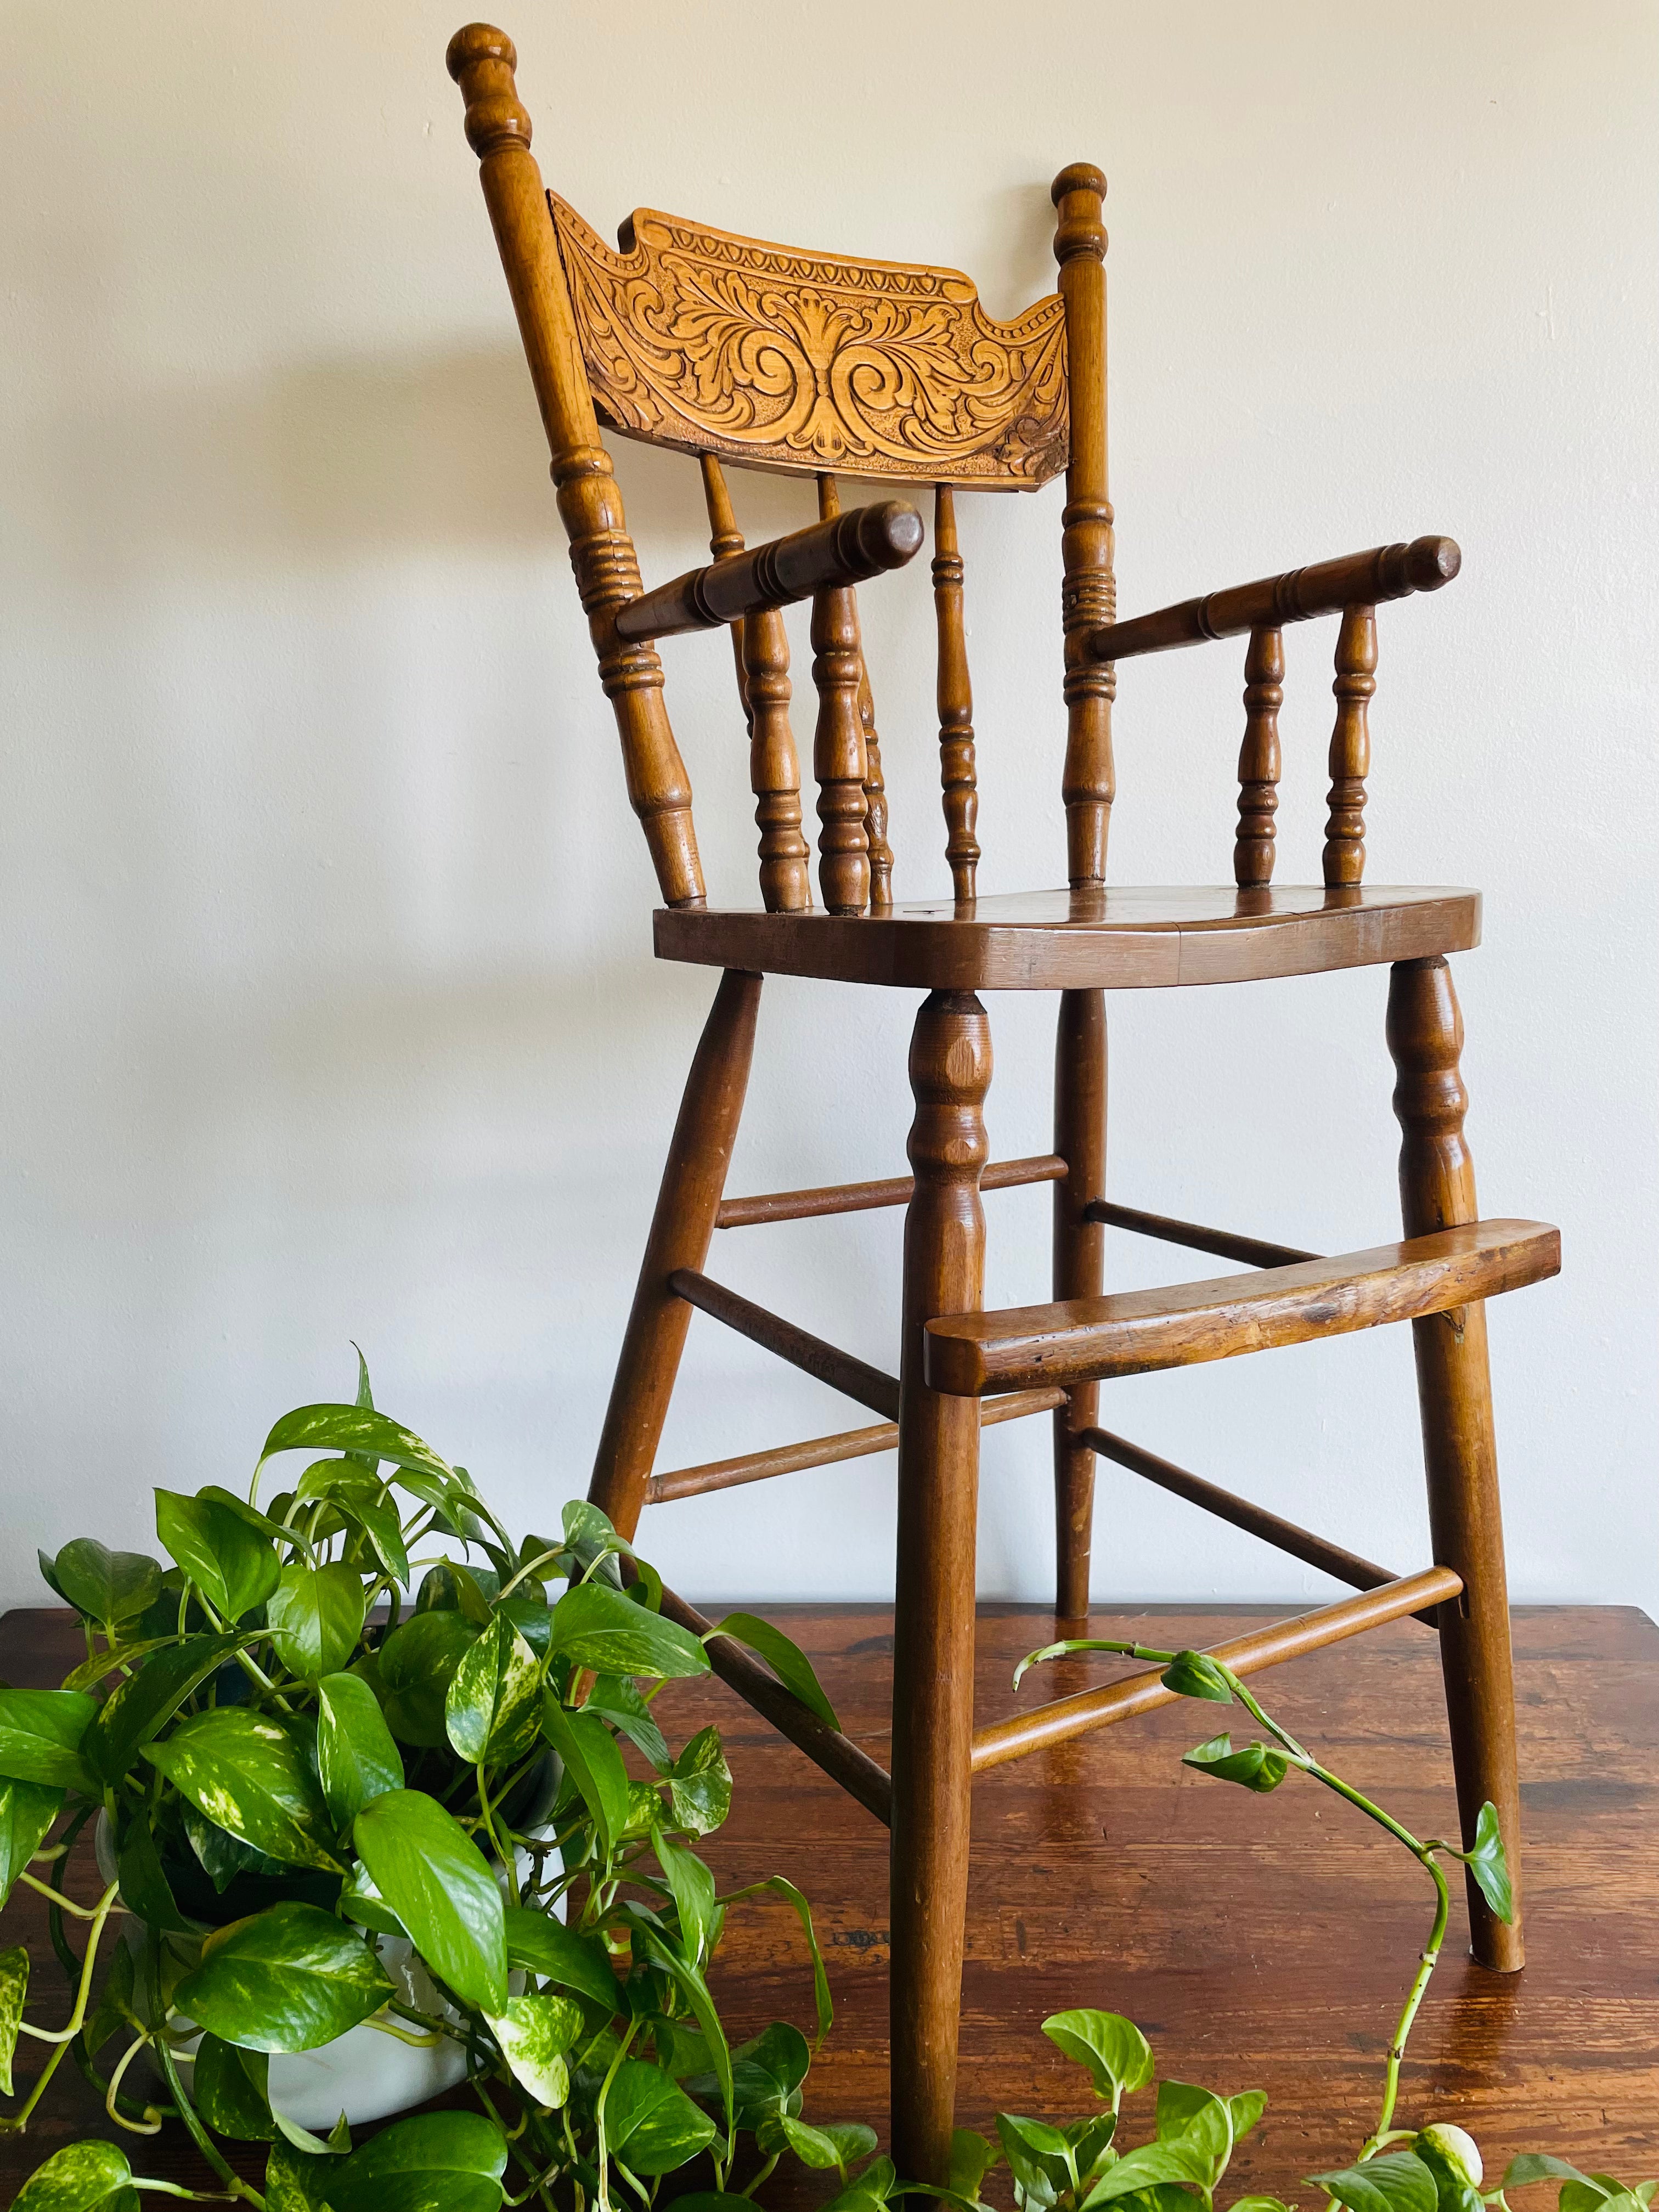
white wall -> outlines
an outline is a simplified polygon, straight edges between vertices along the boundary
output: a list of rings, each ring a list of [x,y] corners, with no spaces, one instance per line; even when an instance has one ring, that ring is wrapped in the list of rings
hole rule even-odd
[[[30,1595],[35,1540],[152,1541],[147,1486],[242,1480],[277,1412],[349,1390],[355,1335],[390,1409],[475,1470],[526,1522],[583,1489],[662,1151],[713,977],[649,959],[652,887],[568,574],[538,428],[443,52],[459,2],[15,5],[0,144],[4,777],[0,810],[4,1421],[0,1599]],[[969,268],[1000,313],[1050,288],[1048,179],[1081,156],[1110,175],[1114,472],[1124,611],[1385,538],[1448,530],[1466,554],[1453,591],[1383,614],[1370,829],[1372,877],[1482,884],[1487,944],[1457,963],[1484,1204],[1562,1224],[1564,1276],[1493,1310],[1493,1354],[1516,1595],[1659,1605],[1655,1414],[1655,335],[1659,239],[1659,20],[1650,4],[1154,8],[1068,0],[1024,16],[994,6],[519,0],[510,18],[544,171],[605,231],[637,202],[770,237]],[[1113,1188],[1123,1200],[1333,1250],[1388,1239],[1396,1218],[1382,971],[1114,1002]],[[1118,1387],[1115,1426],[1387,1562],[1426,1558],[1408,1339],[1397,1331]],[[1057,484],[1035,498],[966,505],[986,891],[1060,878]],[[771,984],[737,1189],[897,1171],[912,995]],[[1242,653],[1229,645],[1126,670],[1119,712],[1115,880],[1227,880]],[[647,1549],[690,1593],[863,1595],[890,1587],[893,1467],[880,1460],[658,1512]],[[1096,1554],[1099,1596],[1302,1596],[1328,1584],[1112,1470],[1103,1470]],[[891,1361],[897,1214],[722,1238],[719,1271],[872,1359]],[[905,896],[945,884],[923,565],[864,597]],[[665,1465],[843,1425],[842,1401],[699,1322]],[[669,647],[670,688],[715,894],[753,896],[744,750],[721,640]],[[981,1588],[1039,1600],[1052,1589],[1046,1423],[987,1442]],[[1281,874],[1317,870],[1333,626],[1290,634]],[[994,999],[996,1151],[1046,1149],[1052,1000]],[[694,471],[626,446],[617,459],[648,579],[702,557]],[[993,1199],[992,1300],[1045,1294],[1048,1199]],[[751,477],[737,486],[754,538],[806,519],[805,487]],[[1168,1279],[1182,1256],[1114,1237],[1115,1281]]]

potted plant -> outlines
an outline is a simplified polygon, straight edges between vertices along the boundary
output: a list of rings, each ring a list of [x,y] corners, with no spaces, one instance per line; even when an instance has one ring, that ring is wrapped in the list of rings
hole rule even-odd
[[[100,2092],[112,2122],[142,2136],[177,2118],[228,2194],[277,2212],[495,2208],[503,2198],[609,2209],[697,2159],[729,2191],[735,2161],[767,2172],[786,2154],[842,2173],[875,2148],[870,2130],[804,2122],[801,2086],[815,2045],[785,2022],[734,2052],[712,1998],[707,1972],[729,1905],[692,1845],[726,1819],[732,1780],[714,1727],[673,1748],[655,1711],[663,1685],[708,1671],[703,1643],[660,1613],[661,1583],[592,1506],[568,1504],[558,1535],[512,1538],[466,1473],[376,1409],[362,1363],[356,1403],[302,1407],[271,1429],[246,1498],[221,1487],[155,1493],[162,1560],[78,1540],[41,1564],[48,1583],[82,1616],[87,1656],[58,1690],[0,1689],[0,1902],[17,1881],[42,1891],[71,1998],[63,2028],[27,2018],[31,1961],[21,1947],[0,1954],[0,2087],[7,2094],[19,2035],[45,2041],[50,2057],[8,2128],[23,2127],[67,2052]],[[17,2198],[25,2212],[127,2212],[132,2164],[117,2142],[82,2142],[47,2160]],[[735,1614],[717,1631],[748,1642],[834,1722],[805,1656],[769,1625]],[[105,1886],[95,1905],[75,1904],[52,1877],[91,1822]],[[353,2148],[351,2129],[465,2080],[479,2106],[404,2118]],[[798,1912],[814,1971],[817,2042],[830,2026],[829,1988],[805,1900],[781,1876],[768,1884]],[[269,2143],[263,2190],[236,2174],[222,2140]]]

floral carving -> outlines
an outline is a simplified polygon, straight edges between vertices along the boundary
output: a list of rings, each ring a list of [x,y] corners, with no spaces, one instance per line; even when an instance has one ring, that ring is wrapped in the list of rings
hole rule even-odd
[[[1063,303],[1051,295],[1006,325],[985,314],[971,281],[954,271],[803,253],[700,227],[650,210],[637,210],[623,229],[623,252],[612,252],[564,201],[548,195],[595,404],[611,426],[648,441],[767,467],[1016,489],[1039,486],[1066,467],[1069,441]]]

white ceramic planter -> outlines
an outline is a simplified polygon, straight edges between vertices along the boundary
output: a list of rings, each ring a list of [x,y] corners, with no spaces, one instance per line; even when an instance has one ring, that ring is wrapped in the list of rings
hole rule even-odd
[[[354,2128],[419,2105],[462,2080],[466,2071],[465,2051],[447,2038],[431,2048],[414,2046],[365,2023],[312,2051],[270,2054],[267,2091],[273,2107],[298,2125],[325,2136],[343,2112]],[[374,1938],[380,1963],[401,2001],[422,2012],[457,2016],[444,2003],[407,1938],[383,1935]],[[114,1853],[106,1815],[100,1815],[94,1842],[100,1875],[106,1884],[117,1879]],[[188,2080],[200,2039],[173,2046],[174,2061]],[[129,1918],[122,1923],[125,1936],[137,1951],[144,1942],[143,1923]],[[514,1994],[523,1988],[524,1976],[515,1972],[508,1979]],[[561,1863],[556,1851],[548,1855],[544,1864],[556,1870]],[[184,1951],[191,1939],[169,1938]]]

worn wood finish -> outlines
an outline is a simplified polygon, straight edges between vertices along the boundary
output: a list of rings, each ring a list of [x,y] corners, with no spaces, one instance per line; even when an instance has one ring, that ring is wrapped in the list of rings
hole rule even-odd
[[[1496,1806],[1516,1887],[1516,1919],[1509,1928],[1493,1917],[1471,1881],[1468,1886],[1474,1955],[1496,1972],[1514,1972],[1525,1960],[1521,1917],[1521,1808],[1516,1764],[1509,1612],[1484,1305],[1473,1301],[1415,1320],[1413,1335],[1434,1556],[1462,1576],[1464,1602],[1448,1611],[1442,1638],[1445,1686],[1464,1842],[1472,1844],[1479,1808],[1488,1800]],[[1398,1077],[1393,1101],[1402,1131],[1400,1176],[1403,1223],[1408,1237],[1450,1234],[1478,1216],[1473,1164],[1462,1129],[1468,1099],[1459,1071],[1463,1026],[1449,968],[1438,959],[1396,967],[1391,978],[1386,1034]]]
[[[921,546],[924,528],[917,511],[904,501],[891,499],[843,512],[833,510],[817,523],[757,547],[732,552],[634,599],[616,615],[615,631],[626,641],[647,641],[728,625],[761,610],[799,603],[823,590],[836,590],[904,566]]]
[[[855,592],[850,595],[851,623],[858,641],[859,672],[858,714],[864,749],[865,836],[870,866],[870,902],[872,911],[890,908],[894,855],[887,837],[888,808],[872,688],[860,629]],[[820,515],[824,521],[842,514],[839,489],[833,474],[824,472],[817,478]],[[921,543],[918,516],[916,545]]]
[[[1547,1279],[1559,1271],[1559,1232],[1547,1224],[1511,1219],[1472,1220],[1400,1243],[1240,1275],[1060,1304],[945,1316],[929,1323],[924,1368],[933,1388],[966,1395],[1186,1366],[1443,1312]]]
[[[974,1310],[982,1300],[985,1230],[977,1180],[988,1153],[981,1109],[993,1073],[989,1022],[972,994],[934,993],[921,1006],[913,1034],[908,1069],[916,1108],[908,1146],[916,1185],[905,1224],[896,1587],[906,1594],[896,1623],[893,1657],[890,2045],[893,2156],[905,2176],[941,2185],[949,2178],[969,1861],[974,1689],[975,1559],[979,1429],[972,1407],[933,1391],[923,1370],[923,1328],[936,1316]]]
[[[1403,1851],[1310,1784],[1253,1799],[1183,1769],[1180,1755],[1207,1731],[1200,1708],[1185,1702],[1003,1768],[975,1790],[957,2098],[958,2123],[987,2130],[998,2108],[1060,2122],[1087,2106],[1085,2078],[1039,2032],[1044,2015],[1079,2004],[1118,2008],[1146,2027],[1164,2075],[1269,2095],[1267,2117],[1235,2154],[1224,2201],[1260,2191],[1310,2207],[1302,2176],[1347,2163],[1374,2123],[1385,2046],[1427,1927],[1429,1886]],[[1493,2173],[1532,2148],[1631,2178],[1659,2172],[1659,1629],[1633,1608],[1522,1607],[1514,1622],[1529,1881],[1529,1956],[1524,1978],[1490,1975],[1465,1956],[1462,1902],[1410,2046],[1400,2106],[1406,2124],[1437,2116],[1473,2131]],[[837,2020],[808,2080],[806,2118],[865,2118],[888,2138],[888,1834],[840,1788],[714,1678],[670,1684],[656,1710],[673,1742],[718,1724],[736,1780],[731,1820],[697,1845],[723,1894],[781,1871],[806,1891],[826,1954]],[[1261,1686],[1290,1728],[1422,1836],[1449,1833],[1457,1817],[1435,1641],[1403,1620],[1279,1668]],[[882,1606],[758,1607],[808,1651],[845,1727],[878,1762],[887,1759],[893,1608]],[[793,1912],[783,1899],[764,1895],[731,1910],[711,1980],[734,2041],[782,2018],[811,2029],[811,1982]],[[1044,1694],[1040,1674],[1011,1692],[1015,1661],[1055,1632],[1047,1607],[984,1605],[977,1620],[976,1701],[988,1723]],[[120,2140],[94,2094],[66,2063],[23,2136],[0,2136],[0,2203],[49,2153],[77,2136]],[[1088,1632],[1173,1648],[1225,1644],[1264,1619],[1263,1607],[1097,1609]],[[83,1653],[73,1617],[15,1612],[0,1622],[0,1678],[27,1686],[55,1685]],[[197,2188],[217,2187],[178,2128],[142,2144],[142,2171]],[[18,1886],[0,1923],[0,1942],[48,1957],[45,1902]],[[809,2212],[825,2200],[827,2179],[785,2162],[760,2192],[773,2212]],[[100,1887],[84,1839],[67,1876],[73,1894],[94,1900]],[[1127,2141],[1151,2134],[1151,2094],[1126,2106]],[[231,2163],[258,2185],[264,2147],[229,2145]],[[1091,1662],[1048,1668],[1056,1691],[1087,1681]],[[32,2080],[44,2051],[27,2045],[17,2054],[20,2079]],[[40,2018],[62,1979],[42,1967]],[[697,1602],[714,1619],[723,1611],[712,1588]]]
[[[568,538],[571,560],[605,689],[615,712],[630,801],[642,824],[665,901],[675,908],[700,905],[705,892],[692,822],[690,787],[663,702],[661,662],[648,645],[624,643],[617,635],[615,617],[641,592],[638,564],[609,457],[602,447],[542,179],[531,149],[531,119],[516,96],[513,41],[488,25],[473,24],[458,33],[447,49],[447,66],[465,99],[465,134],[480,162],[480,176],[550,449],[559,512]]]
[[[1087,655],[1094,662],[1114,662],[1271,626],[1277,627],[1343,611],[1352,605],[1378,603],[1440,589],[1455,577],[1461,566],[1461,549],[1448,537],[1425,536],[1407,544],[1396,544],[1335,558],[1189,600],[1097,629],[1085,641]]]
[[[1054,1095],[1055,1151],[1068,1164],[1068,1173],[1054,1188],[1052,1239],[1052,1283],[1057,1301],[1099,1297],[1104,1284],[1104,1236],[1092,1205],[1105,1187],[1109,1035],[1102,992],[1061,993],[1056,1027]],[[1099,1387],[1091,1381],[1073,1385],[1054,1421],[1057,1613],[1065,1620],[1083,1616],[1088,1611],[1095,1481],[1094,1455],[1079,1438],[1097,1420]]]
[[[1246,726],[1237,769],[1240,791],[1234,858],[1234,880],[1242,888],[1263,886],[1271,882],[1274,861],[1275,825],[1281,757],[1278,718],[1283,702],[1284,661],[1281,629],[1260,626],[1252,629],[1244,667]]]
[[[1089,1206],[1091,1219],[1138,1235],[1237,1261],[1261,1269],[1315,1260],[1322,1255],[1232,1232],[1209,1228],[1099,1200]]]
[[[958,539],[953,491],[942,483],[935,489],[934,552],[932,565],[938,643],[936,686],[943,805],[947,830],[946,857],[951,873],[954,897],[959,904],[974,900],[981,849],[976,837],[977,793],[971,684],[966,647],[963,603],[964,567]]]
[[[1462,1585],[1455,1572],[1437,1566],[1301,1616],[1260,1627],[1226,1644],[1208,1648],[1237,1674],[1247,1675],[1306,1655],[1430,1607],[1444,1607],[1459,1596]],[[1179,1693],[1165,1687],[1159,1671],[1152,1671],[1053,1701],[976,1731],[973,1745],[973,1770],[980,1772],[1179,1700]]]
[[[1050,295],[1009,324],[986,316],[971,281],[957,270],[798,251],[641,208],[621,226],[622,252],[612,252],[566,202],[553,195],[550,206],[590,384],[608,424],[645,442],[796,474],[837,468],[864,477],[1015,491],[1041,486],[1066,465],[1067,437],[1066,329],[1060,300]]]
[[[710,550],[716,561],[744,550],[744,539],[738,522],[720,462],[712,454],[704,454],[699,463],[710,532]],[[739,700],[746,721],[752,725],[744,646],[744,619],[740,615],[730,623]]]
[[[820,891],[830,915],[860,916],[869,902],[871,878],[866,787],[869,767],[859,702],[864,668],[854,590],[847,583],[817,591],[812,601],[811,638],[814,651],[812,674],[819,701],[814,748],[814,772],[818,787]],[[833,477],[823,472],[817,481],[822,527],[840,527],[839,501]]]
[[[1446,888],[1364,886],[1354,891],[1283,885],[1241,893],[1231,886],[1046,891],[977,898],[971,916],[948,902],[900,902],[888,914],[854,917],[767,915],[750,910],[714,909],[695,914],[659,909],[654,919],[654,945],[659,957],[906,988],[994,989],[1152,988],[1254,980],[1376,964],[1470,948],[1480,940],[1480,900],[1474,891]]]
[[[653,1478],[647,1488],[647,1503],[668,1502],[790,1473],[876,1455],[896,1447],[900,1432],[896,1420],[809,1440],[798,1444],[668,1472]],[[1067,1393],[1056,1388],[980,1401],[981,1429],[1051,1410],[1065,1403]]]
[[[1370,769],[1369,702],[1375,692],[1377,647],[1374,606],[1361,605],[1345,609],[1336,646],[1334,690],[1338,705],[1328,763],[1331,779],[1322,877],[1328,886],[1353,886],[1362,881],[1364,859],[1365,779]]]
[[[1115,614],[1114,517],[1108,490],[1105,255],[1108,240],[1101,216],[1107,180],[1094,166],[1079,162],[1060,172],[1050,193],[1059,216],[1054,247],[1065,309],[1071,386],[1071,447],[1062,522],[1062,624],[1065,639],[1064,696],[1069,720],[1061,793],[1066,811],[1068,882],[1079,888],[1104,884],[1110,812],[1115,790],[1111,716],[1116,676],[1086,651],[1087,641]]]
[[[671,1273],[667,1282],[672,1294],[810,1375],[876,1412],[896,1419],[900,1407],[898,1381],[692,1269],[682,1267]]]
[[[908,1205],[914,1192],[914,1177],[906,1176],[722,1200],[715,1226],[725,1229]],[[1068,1172],[1066,1161],[1054,1154],[989,1164],[981,1172],[979,1188],[983,1192],[1065,1179]]]
[[[707,1255],[745,1095],[762,983],[758,975],[729,971],[721,980],[688,1077],[595,1459],[589,1494],[626,1538],[634,1534],[673,1388],[691,1310],[669,1286],[669,1276],[678,1267],[700,1268]]]

